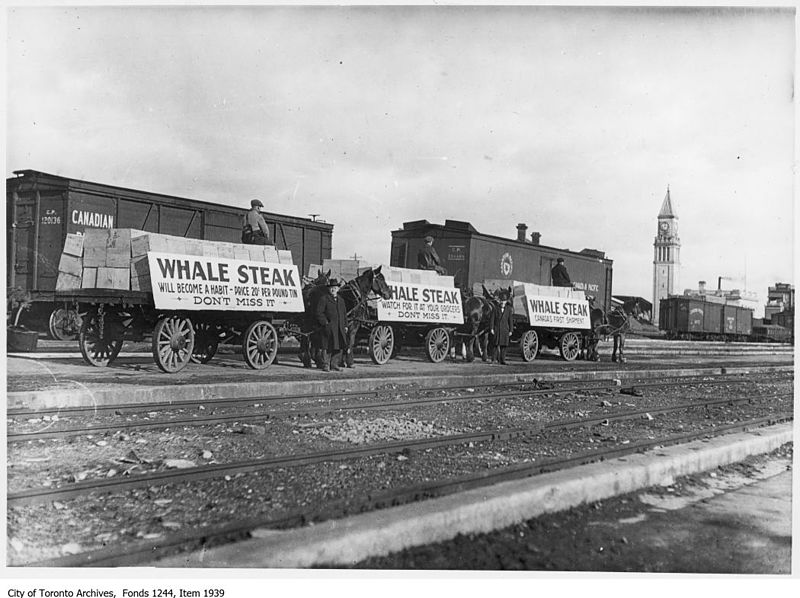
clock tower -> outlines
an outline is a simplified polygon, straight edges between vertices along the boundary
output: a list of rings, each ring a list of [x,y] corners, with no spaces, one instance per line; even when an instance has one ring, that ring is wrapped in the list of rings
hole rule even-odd
[[[652,320],[655,325],[659,324],[660,300],[678,292],[678,285],[680,261],[680,241],[677,228],[677,217],[674,212],[668,187],[667,192],[658,216],[658,228],[654,243],[653,298],[653,311]]]

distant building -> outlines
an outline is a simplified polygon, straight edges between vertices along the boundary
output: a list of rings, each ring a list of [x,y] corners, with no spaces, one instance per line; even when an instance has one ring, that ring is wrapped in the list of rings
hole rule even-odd
[[[657,326],[658,322],[660,300],[678,292],[680,261],[680,241],[677,228],[677,217],[672,205],[669,186],[658,217],[658,228],[654,243],[653,298],[652,323]]]
[[[784,325],[777,322],[772,321],[774,316],[783,312],[791,312],[793,315],[794,307],[794,286],[788,283],[783,283],[777,282],[774,287],[768,287],[768,298],[764,313],[764,320],[773,324]]]
[[[758,304],[758,297],[756,293],[738,289],[724,290],[720,288],[714,289],[707,289],[705,281],[699,281],[698,285],[698,289],[684,289],[684,296],[694,297],[707,300],[711,302],[737,306],[755,310]]]

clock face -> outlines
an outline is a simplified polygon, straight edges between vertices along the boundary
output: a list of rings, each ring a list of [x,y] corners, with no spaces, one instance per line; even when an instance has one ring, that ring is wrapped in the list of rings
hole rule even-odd
[[[662,231],[667,231],[669,227],[669,223],[665,222],[662,221],[659,226]]]

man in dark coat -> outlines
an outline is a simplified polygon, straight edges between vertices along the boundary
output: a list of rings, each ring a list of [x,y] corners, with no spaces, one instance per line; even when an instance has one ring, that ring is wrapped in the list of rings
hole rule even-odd
[[[418,269],[425,270],[434,270],[441,275],[446,275],[447,271],[441,264],[441,261],[433,245],[434,238],[430,236],[425,236],[425,246],[418,254]]]
[[[557,264],[551,269],[552,283],[553,286],[564,287],[572,287],[572,284],[566,268],[564,265],[564,259],[559,257],[557,260]]]
[[[492,357],[497,360],[501,365],[507,365],[505,358],[506,350],[510,342],[510,338],[513,327],[513,308],[511,298],[511,288],[501,290],[498,297],[499,303],[499,308],[494,310],[491,333],[494,340],[495,353]]]
[[[341,351],[346,348],[346,307],[344,301],[337,299],[340,282],[332,278],[327,285],[328,292],[321,293],[314,310],[316,323],[320,328],[317,337],[320,356],[319,366],[324,371],[340,371],[339,364],[342,358]]]

